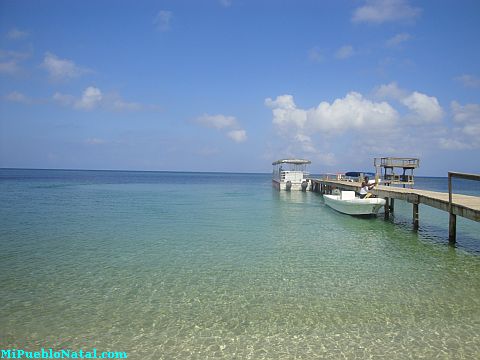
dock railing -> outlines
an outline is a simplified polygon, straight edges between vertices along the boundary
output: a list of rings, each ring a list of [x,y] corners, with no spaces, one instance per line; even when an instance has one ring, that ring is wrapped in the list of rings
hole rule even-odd
[[[377,167],[387,167],[410,168],[415,168],[419,167],[419,162],[421,161],[417,158],[404,158],[388,157],[384,157],[382,158],[374,158],[374,166]]]
[[[452,178],[456,178],[463,179],[467,180],[480,181],[480,175],[476,174],[463,173],[457,172],[448,172],[448,182],[449,204],[448,208],[449,212],[449,242],[452,244],[456,242],[456,216],[452,210]]]

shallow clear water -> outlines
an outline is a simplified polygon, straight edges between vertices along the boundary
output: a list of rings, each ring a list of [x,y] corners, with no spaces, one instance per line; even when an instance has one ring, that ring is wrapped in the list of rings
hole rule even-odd
[[[448,247],[448,215],[427,207],[420,206],[420,232],[412,232],[410,204],[396,201],[394,219],[385,222],[382,216],[368,219],[345,216],[325,207],[321,195],[313,193],[280,193],[271,189],[269,174],[226,174],[8,170],[2,169],[0,175],[0,347],[38,349],[42,347],[126,351],[130,359],[292,359],[385,357],[390,359],[419,358],[469,359],[480,357],[480,224],[458,218],[458,247]],[[417,179],[417,187],[442,190],[446,179]],[[476,194],[477,189],[457,184],[459,191]]]

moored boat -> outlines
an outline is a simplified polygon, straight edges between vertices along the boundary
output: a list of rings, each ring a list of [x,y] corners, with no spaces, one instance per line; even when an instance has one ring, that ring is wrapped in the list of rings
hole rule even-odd
[[[337,195],[323,195],[325,204],[337,211],[345,214],[352,215],[375,215],[379,210],[386,203],[385,199],[379,198],[366,198],[362,199],[355,196],[355,191],[341,191],[341,193]]]
[[[307,176],[310,174],[306,170],[307,165],[311,164],[311,161],[302,159],[281,159],[272,163],[273,167],[272,178],[272,186],[280,190],[284,190],[288,191],[293,190],[297,190],[306,191],[308,184]]]

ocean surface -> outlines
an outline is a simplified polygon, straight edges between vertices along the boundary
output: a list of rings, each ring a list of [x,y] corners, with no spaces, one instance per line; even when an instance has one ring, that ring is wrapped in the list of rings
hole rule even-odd
[[[278,192],[272,189],[269,174],[193,173],[0,169],[0,347],[38,351],[42,348],[128,352],[128,359],[358,359],[480,359],[480,224],[458,217],[457,222],[457,246],[448,246],[448,214],[420,205],[420,232],[412,231],[412,205],[396,200],[393,219],[349,217],[325,206],[321,195],[309,192]],[[416,178],[416,188],[447,191],[447,178]],[[454,191],[480,196],[480,183],[454,180]]]

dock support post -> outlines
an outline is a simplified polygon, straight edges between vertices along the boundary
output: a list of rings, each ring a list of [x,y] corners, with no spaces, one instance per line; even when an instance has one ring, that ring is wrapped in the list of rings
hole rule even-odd
[[[454,245],[456,242],[456,215],[452,213],[450,213],[449,216],[449,241],[450,245]]]
[[[396,199],[392,198],[390,200],[390,212],[393,213],[394,211],[394,200]]]
[[[387,198],[385,198],[386,202],[384,206],[384,216],[385,220],[387,220],[389,219],[390,211],[390,200],[387,196]]]
[[[419,227],[419,204],[417,203],[413,203],[413,229],[416,231],[418,231]]]
[[[448,208],[449,214],[449,241],[450,245],[451,245],[455,244],[456,240],[456,216],[453,212],[452,207],[452,173],[448,171],[448,180],[449,200],[449,204]]]

